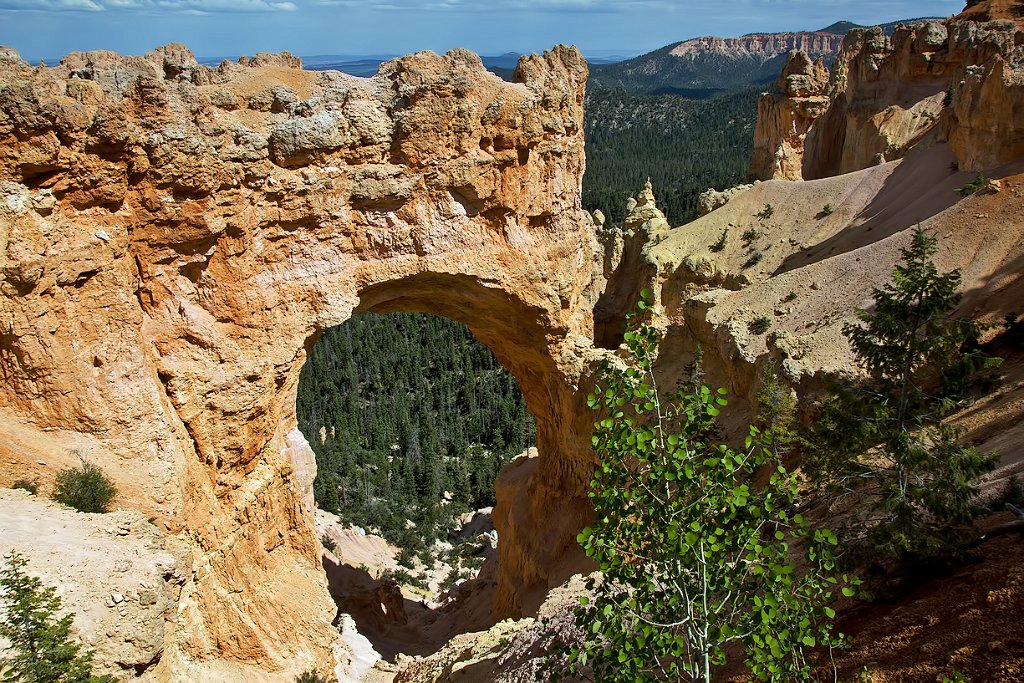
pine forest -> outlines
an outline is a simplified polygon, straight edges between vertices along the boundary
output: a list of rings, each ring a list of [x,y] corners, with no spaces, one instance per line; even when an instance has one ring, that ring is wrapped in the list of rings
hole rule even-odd
[[[302,372],[297,401],[300,427],[316,454],[318,473],[314,486],[318,507],[340,514],[342,520],[380,534],[400,546],[422,551],[451,527],[454,515],[495,504],[493,482],[503,464],[535,443],[535,427],[515,380],[486,347],[477,342],[468,328],[449,319],[425,314],[396,313],[392,314],[361,314],[325,333],[314,348]]]

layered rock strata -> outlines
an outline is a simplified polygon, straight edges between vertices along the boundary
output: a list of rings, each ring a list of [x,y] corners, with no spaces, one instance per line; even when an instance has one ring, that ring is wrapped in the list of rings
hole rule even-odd
[[[685,57],[706,54],[751,55],[761,57],[764,61],[794,50],[817,55],[826,54],[834,55],[842,43],[843,35],[820,31],[808,32],[767,34],[757,33],[745,35],[737,38],[724,38],[708,36],[691,39],[680,43],[670,50],[669,54],[676,57]]]
[[[546,591],[587,512],[582,493],[589,471],[588,418],[576,390],[589,348],[596,242],[579,204],[583,169],[582,102],[587,68],[577,51],[563,47],[521,60],[513,84],[494,77],[471,52],[421,53],[386,63],[374,79],[305,71],[292,55],[261,55],[213,68],[198,65],[186,48],[172,44],[140,58],[104,52],[74,53],[53,68],[33,68],[6,49],[0,67],[0,451],[4,480],[30,475],[47,486],[55,471],[86,456],[112,475],[121,493],[118,503],[150,514],[163,532],[189,541],[194,557],[155,675],[164,680],[239,680],[333,667],[337,640],[307,493],[312,474],[311,453],[296,429],[295,392],[302,363],[321,332],[361,311],[427,311],[465,322],[517,378],[537,423],[540,454],[512,501],[500,498],[496,518],[503,543],[498,612],[515,615],[524,609],[523,595]]]
[[[750,170],[751,179],[812,179],[850,172],[902,157],[921,140],[949,141],[961,167],[973,171],[1021,157],[1024,123],[1020,113],[1024,107],[1024,32],[1020,23],[1002,18],[982,23],[971,19],[982,15],[970,11],[945,22],[930,22],[897,28],[890,39],[880,28],[851,30],[846,37],[826,84],[815,77],[795,89],[784,74],[774,93],[762,95],[755,135],[755,153]],[[786,71],[806,71],[807,58],[792,57]]]

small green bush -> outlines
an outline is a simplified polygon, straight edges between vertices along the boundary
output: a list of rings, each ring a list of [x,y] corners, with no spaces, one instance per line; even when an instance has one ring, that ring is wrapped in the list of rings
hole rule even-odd
[[[774,213],[774,207],[770,204],[765,204],[763,208],[757,215],[758,218],[764,220],[768,219],[772,217]]]
[[[747,230],[743,233],[741,238],[744,244],[744,245],[748,246],[755,241],[761,236],[761,233],[755,229],[752,228]]]
[[[755,266],[763,260],[764,256],[762,252],[756,251],[744,262],[742,267],[745,269]]]
[[[38,481],[31,481],[24,479],[17,479],[11,485],[10,489],[19,489],[27,491],[34,495],[38,493]]]
[[[956,188],[956,192],[962,197],[967,197],[976,193],[988,186],[990,181],[985,175],[979,173],[974,180],[960,188]]]
[[[413,569],[417,555],[415,551],[406,545],[400,551],[396,559],[399,565],[408,569]]]
[[[771,326],[771,319],[766,316],[759,316],[751,321],[748,325],[749,331],[754,334],[759,335],[763,334],[769,330]]]
[[[111,503],[117,494],[116,486],[99,467],[84,460],[80,467],[62,470],[56,476],[53,496],[54,500],[82,512],[93,513],[108,512]]]
[[[322,534],[321,541],[323,547],[330,552],[334,552],[337,546],[334,540],[326,534]]]
[[[330,683],[330,679],[323,676],[313,668],[304,672],[295,678],[295,683]]]
[[[713,252],[718,252],[722,251],[725,247],[727,242],[728,236],[728,229],[723,229],[719,238],[709,249]]]
[[[386,569],[379,576],[379,581],[384,581],[388,579],[392,580],[401,585],[409,586],[422,589],[426,589],[428,586],[423,576],[418,574],[414,574],[402,568]]]
[[[834,209],[830,203],[826,203],[822,208],[820,214],[822,217],[826,217],[830,215],[834,212]]]
[[[795,291],[790,291],[787,295],[782,301],[786,303],[794,301],[798,298],[798,296]]]

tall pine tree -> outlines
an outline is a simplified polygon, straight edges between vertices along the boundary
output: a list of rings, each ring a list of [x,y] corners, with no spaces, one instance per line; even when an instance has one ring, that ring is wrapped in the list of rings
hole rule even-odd
[[[857,310],[858,323],[844,325],[843,331],[869,379],[858,386],[843,389],[825,406],[813,432],[814,449],[809,468],[836,490],[866,496],[868,504],[848,529],[885,556],[906,560],[953,551],[971,516],[977,478],[994,468],[997,457],[958,443],[960,433],[941,419],[960,400],[970,376],[999,362],[978,349],[980,327],[972,321],[950,317],[960,300],[961,271],[939,273],[932,259],[938,249],[937,239],[918,227],[891,276],[892,282],[874,290],[874,310]]]

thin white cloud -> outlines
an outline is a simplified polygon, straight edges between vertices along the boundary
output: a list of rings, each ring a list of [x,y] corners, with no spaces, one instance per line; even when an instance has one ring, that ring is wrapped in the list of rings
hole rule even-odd
[[[488,13],[493,12],[578,12],[594,14],[616,13],[635,14],[656,18],[668,13],[695,16],[718,14],[724,6],[707,5],[706,0],[0,0],[0,10],[73,11],[123,11],[178,12],[190,14],[283,12],[294,12],[329,6],[361,12],[371,11]],[[732,0],[727,6],[733,16],[772,14],[812,13],[830,10],[864,14],[871,12],[899,13],[904,8],[914,15],[913,7],[930,4],[939,15],[954,13],[962,8],[963,0],[932,0],[929,4],[917,0]]]
[[[0,0],[0,9],[9,10],[34,10],[57,11],[87,11],[96,12],[105,10],[102,0]]]
[[[292,0],[0,0],[0,10],[71,11],[136,11],[143,10],[165,12],[178,12],[190,14],[210,14],[215,13],[296,11],[300,8]]]

